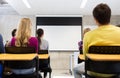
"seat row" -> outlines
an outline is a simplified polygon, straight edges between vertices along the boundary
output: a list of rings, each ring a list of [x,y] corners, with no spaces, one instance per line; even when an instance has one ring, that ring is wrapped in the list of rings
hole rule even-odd
[[[89,49],[89,50],[88,54],[86,54],[85,58],[83,54],[80,54],[79,56],[79,60],[84,60],[85,62],[85,77],[88,78],[96,78],[98,77],[89,74],[89,72],[94,72],[104,74],[111,74],[113,75],[112,78],[120,78],[119,76],[120,74],[120,46],[91,46]]]
[[[51,74],[52,70],[50,64],[50,57],[48,53],[48,50],[40,50],[37,55],[37,53],[36,53],[34,48],[30,47],[7,47],[5,48],[6,52],[7,53],[1,54],[0,55],[0,60],[4,62],[2,63],[4,67],[2,68],[4,68],[3,73],[3,78],[42,78],[41,76],[41,72],[49,72],[49,78],[51,78]],[[10,70],[12,69],[28,69],[30,68],[35,68],[35,71],[33,73],[29,74],[25,74],[21,72],[23,74],[17,74]],[[48,64],[48,66],[46,67],[42,67],[41,63],[42,61],[46,61]],[[7,70],[6,69],[6,68],[9,69],[9,71]]]

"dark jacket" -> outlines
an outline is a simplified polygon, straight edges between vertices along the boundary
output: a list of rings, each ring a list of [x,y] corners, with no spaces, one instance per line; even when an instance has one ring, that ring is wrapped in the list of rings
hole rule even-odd
[[[0,33],[0,53],[2,53],[6,50],[4,50],[3,39]],[[0,63],[0,78],[2,78],[2,76],[3,66],[1,62]]]
[[[3,39],[0,33],[0,53],[2,53],[6,50],[4,50]]]

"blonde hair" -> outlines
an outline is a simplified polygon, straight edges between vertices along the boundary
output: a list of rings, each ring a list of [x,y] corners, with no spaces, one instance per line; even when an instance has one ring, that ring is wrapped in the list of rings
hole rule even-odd
[[[90,31],[92,29],[88,28],[85,28],[83,32],[83,34],[84,34]]]
[[[29,39],[31,36],[31,25],[32,27],[31,20],[28,18],[22,18],[19,24],[19,26],[17,30],[17,33],[15,39],[16,37],[15,46],[20,47],[27,47],[28,43],[29,43]]]

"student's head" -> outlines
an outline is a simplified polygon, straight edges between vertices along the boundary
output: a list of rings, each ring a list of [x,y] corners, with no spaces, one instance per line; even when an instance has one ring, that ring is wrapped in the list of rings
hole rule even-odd
[[[85,28],[83,31],[83,35],[88,32],[92,30],[89,28]]]
[[[38,29],[36,33],[37,33],[37,36],[41,38],[41,36],[42,38],[44,34],[44,30],[40,28],[41,29]]]
[[[26,45],[30,42],[28,41],[31,36],[31,25],[32,27],[31,20],[28,18],[22,18],[19,24],[19,26],[17,30],[16,38],[16,42],[15,45],[19,47],[20,46],[24,46],[22,47],[26,46],[28,46]]]
[[[97,5],[94,9],[93,12],[93,16],[95,20],[98,25],[106,25],[110,23],[111,14],[111,10],[109,6],[106,4],[100,3],[102,4]]]
[[[14,37],[15,37],[17,29],[13,29],[11,34],[13,38]]]

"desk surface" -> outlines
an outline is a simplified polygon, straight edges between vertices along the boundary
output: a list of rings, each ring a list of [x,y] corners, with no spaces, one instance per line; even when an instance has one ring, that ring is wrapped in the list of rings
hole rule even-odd
[[[97,61],[120,61],[120,54],[116,55],[116,54],[109,55],[111,54],[87,54],[86,56],[92,60]]]
[[[48,59],[49,58],[49,54],[38,54],[39,59]]]
[[[37,55],[38,54],[0,54],[0,60],[6,61],[6,60],[10,61],[8,60],[30,60],[34,59]]]
[[[79,59],[84,60],[85,60],[84,56],[85,55],[81,54],[79,55]]]

